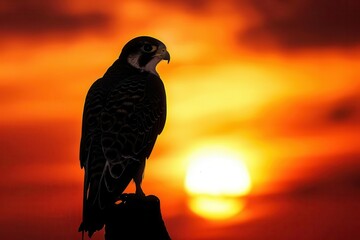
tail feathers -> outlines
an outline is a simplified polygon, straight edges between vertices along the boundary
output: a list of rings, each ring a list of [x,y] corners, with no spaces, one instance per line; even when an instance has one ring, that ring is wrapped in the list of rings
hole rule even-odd
[[[93,178],[90,184],[88,175],[88,171],[85,172],[84,180],[83,205],[83,211],[82,222],[79,228],[79,232],[82,232],[82,240],[84,240],[84,236],[85,232],[88,232],[88,236],[91,237],[95,231],[98,231],[102,229],[104,225],[104,210],[100,206],[99,195],[96,194],[98,190],[98,183]],[[94,190],[89,189],[91,185]],[[87,164],[85,169],[87,170]]]
[[[82,232],[83,238],[84,240],[84,233],[87,232],[89,237],[90,237],[95,233],[93,232],[98,231],[102,229],[104,225],[104,219],[103,214],[99,208],[94,208],[90,209],[88,208],[85,213],[83,221],[80,226],[78,231],[81,232]]]

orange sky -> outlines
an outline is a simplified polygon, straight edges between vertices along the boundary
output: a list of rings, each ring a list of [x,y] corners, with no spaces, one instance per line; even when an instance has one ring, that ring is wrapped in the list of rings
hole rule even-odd
[[[109,1],[105,4],[97,1],[64,1],[27,0],[0,4],[0,105],[2,113],[0,120],[0,165],[2,172],[0,179],[0,237],[11,240],[23,239],[24,234],[30,239],[61,239],[75,239],[80,236],[76,231],[81,219],[82,185],[83,173],[79,165],[78,154],[82,109],[86,93],[90,85],[101,76],[118,56],[123,45],[130,39],[139,35],[151,35],[165,42],[172,57],[171,64],[160,64],[157,69],[165,83],[168,99],[168,119],[164,130],[147,165],[144,183],[145,193],[159,196],[165,221],[172,239],[289,239],[296,235],[301,239],[354,239],[359,237],[360,222],[356,218],[360,213],[359,197],[360,155],[360,31],[360,21],[357,15],[360,5],[357,1],[338,2],[334,0],[294,0],[286,2],[273,0],[173,1]],[[223,223],[208,222],[194,215],[187,207],[187,197],[183,185],[189,155],[200,146],[223,145],[237,150],[244,158],[254,185],[244,210],[236,219]],[[100,233],[93,239],[102,239]]]

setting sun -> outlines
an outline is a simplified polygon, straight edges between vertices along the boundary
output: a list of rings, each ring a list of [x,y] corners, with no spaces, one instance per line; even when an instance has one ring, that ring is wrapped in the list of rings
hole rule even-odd
[[[196,151],[190,156],[190,160],[185,181],[185,187],[187,191],[191,196],[189,203],[190,209],[197,214],[208,219],[226,219],[234,216],[242,210],[244,203],[238,198],[249,193],[251,186],[250,176],[246,167],[241,157],[235,150],[223,149],[216,147],[208,147]]]

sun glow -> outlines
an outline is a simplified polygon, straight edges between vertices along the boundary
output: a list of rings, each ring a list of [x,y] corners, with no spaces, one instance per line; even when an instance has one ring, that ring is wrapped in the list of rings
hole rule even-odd
[[[225,149],[220,149],[217,147],[208,147],[195,152],[190,156],[190,160],[185,181],[185,188],[190,195],[189,206],[192,211],[197,214],[208,219],[224,219],[232,217],[239,213],[244,208],[244,201],[238,198],[249,193],[251,188],[251,182],[249,174],[241,156],[235,150]]]
[[[198,215],[210,220],[222,220],[230,218],[236,215],[243,210],[245,203],[243,200],[231,197],[209,196],[197,196],[191,198],[189,202],[189,206],[192,211]]]

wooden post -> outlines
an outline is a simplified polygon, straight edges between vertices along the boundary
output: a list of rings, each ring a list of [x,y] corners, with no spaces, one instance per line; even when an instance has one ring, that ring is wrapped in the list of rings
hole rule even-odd
[[[160,210],[160,201],[156,196],[152,195],[144,197],[140,197],[134,194],[123,194],[121,197],[122,202],[117,205],[107,213],[107,220],[105,224],[105,240],[139,240],[143,239],[160,240],[169,240],[171,239],[166,229]]]

